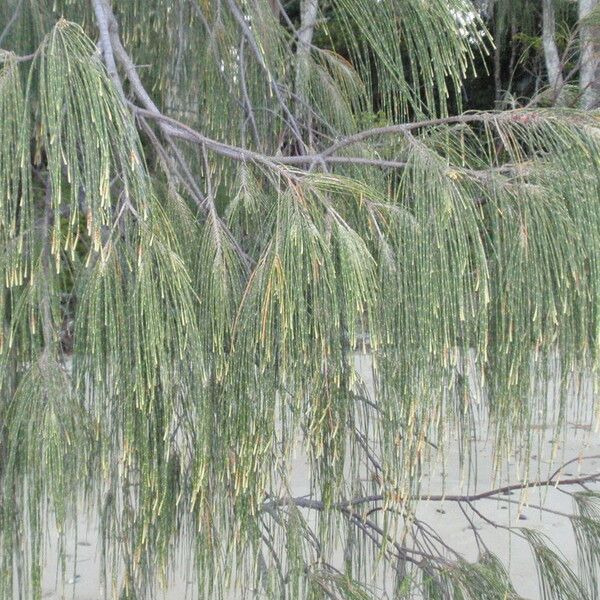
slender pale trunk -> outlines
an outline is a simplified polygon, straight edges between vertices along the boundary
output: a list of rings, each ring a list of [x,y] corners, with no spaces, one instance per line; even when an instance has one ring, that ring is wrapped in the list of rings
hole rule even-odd
[[[500,46],[500,41],[498,38],[495,43],[494,54],[494,80],[495,98],[496,104],[500,102],[502,95],[501,63]]]
[[[558,97],[563,87],[562,65],[555,39],[556,30],[554,4],[554,0],[543,0],[543,26],[542,37],[545,61],[549,84],[552,91],[553,100]]]
[[[310,113],[307,109],[308,101],[308,82],[310,75],[310,57],[311,47],[319,6],[319,0],[301,0],[301,19],[300,28],[297,33],[298,38],[297,49],[297,63],[296,72],[295,91],[297,98],[296,116],[302,119],[308,130],[309,146],[311,146],[312,132]]]
[[[319,0],[301,0],[301,25],[298,31],[298,53],[304,53],[309,52],[312,41],[314,30],[316,23],[319,4]]]
[[[581,52],[580,86],[582,97],[582,107],[585,109],[591,109],[600,108],[600,26],[596,25],[588,25],[584,24],[581,28],[580,38]],[[600,0],[579,0],[579,16],[580,20],[587,18],[593,10],[599,10]]]

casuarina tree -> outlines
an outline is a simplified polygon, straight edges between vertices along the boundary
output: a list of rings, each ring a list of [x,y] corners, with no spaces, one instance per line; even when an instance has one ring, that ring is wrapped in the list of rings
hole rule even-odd
[[[544,598],[597,598],[600,569],[600,473],[565,477],[559,464],[543,475],[528,469],[539,435],[539,419],[551,422],[557,441],[564,435],[568,412],[587,405],[597,383],[600,345],[600,136],[597,113],[576,108],[462,112],[462,82],[494,47],[476,8],[465,0],[55,0],[5,0],[0,7],[0,396],[0,598],[40,598],[46,534],[51,523],[64,535],[84,511],[98,521],[107,597],[150,599],[178,560],[185,562],[199,598],[246,597],[288,599],[448,598],[517,599],[505,563],[482,544],[472,520],[481,518],[481,503],[530,488],[559,487],[575,499],[571,518],[579,550],[579,575],[538,532],[509,523],[495,525],[530,543]],[[494,470],[500,479],[508,457],[523,467],[509,484],[462,495],[425,495],[420,483],[458,437],[461,467],[471,474],[472,438],[484,427],[494,448]],[[415,517],[419,505],[441,501],[459,506],[479,552],[470,563],[435,528]],[[307,494],[296,492],[293,467],[298,456],[307,463]],[[364,353],[372,385],[355,364]],[[583,30],[596,31],[588,14]]]

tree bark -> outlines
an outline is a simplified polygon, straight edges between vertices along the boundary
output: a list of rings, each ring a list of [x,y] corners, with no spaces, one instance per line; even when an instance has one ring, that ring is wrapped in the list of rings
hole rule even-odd
[[[494,67],[494,83],[495,99],[498,109],[502,94],[502,86],[501,67],[500,44],[500,40],[496,38],[495,42],[494,53],[494,59],[493,63]]]
[[[310,134],[311,130],[310,115],[305,109],[308,101],[308,82],[310,65],[309,61],[312,41],[318,13],[319,4],[319,0],[301,0],[301,17],[300,28],[297,33],[298,37],[297,52],[297,60],[295,90],[298,101],[296,112],[299,118],[303,117],[309,131],[309,140],[312,136]]]
[[[582,24],[580,36],[581,54],[580,86],[582,97],[582,107],[587,110],[600,108],[600,25]],[[589,16],[592,11],[596,10],[600,10],[600,4],[599,0],[579,0],[579,16],[580,20],[584,19]]]
[[[562,90],[563,84],[562,66],[555,40],[556,27],[555,20],[555,14],[553,0],[543,0],[543,26],[542,37],[545,61],[549,84],[552,91],[553,101],[557,98]]]

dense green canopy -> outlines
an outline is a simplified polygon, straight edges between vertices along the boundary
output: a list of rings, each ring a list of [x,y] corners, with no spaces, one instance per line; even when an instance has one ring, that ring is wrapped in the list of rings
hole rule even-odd
[[[567,404],[582,402],[576,382],[597,382],[600,342],[600,132],[597,113],[571,109],[536,108],[460,113],[462,80],[493,47],[483,23],[465,0],[360,0],[302,1],[292,20],[277,0],[114,0],[7,0],[0,10],[0,189],[0,598],[39,598],[43,540],[50,517],[65,532],[82,508],[97,513],[103,538],[102,556],[122,598],[147,598],[180,553],[193,558],[199,596],[218,599],[237,586],[250,598],[378,598],[368,584],[373,571],[395,582],[396,597],[499,599],[517,597],[499,559],[487,553],[471,565],[433,541],[423,551],[413,517],[422,473],[458,430],[466,461],[472,429],[485,422],[495,446],[497,469],[509,455],[528,466],[536,419],[551,406],[557,434],[563,431]],[[538,534],[521,530],[535,553],[546,598],[596,598],[599,572],[599,497],[588,491],[576,496],[578,511],[573,522],[587,576],[581,581]],[[311,497],[293,497],[289,468],[298,444],[309,460]],[[354,365],[354,351],[371,353],[376,393],[368,393]],[[328,38],[325,9],[334,14],[345,57]],[[344,559],[337,566],[328,558],[341,547]],[[517,489],[536,479],[525,469]]]

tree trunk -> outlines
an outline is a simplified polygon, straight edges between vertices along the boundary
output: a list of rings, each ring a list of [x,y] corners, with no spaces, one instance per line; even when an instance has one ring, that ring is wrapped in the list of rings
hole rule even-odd
[[[580,86],[582,97],[582,107],[586,110],[600,108],[600,26],[589,24],[583,24],[581,28],[580,40],[581,48],[581,59]],[[596,10],[600,10],[599,4],[599,0],[579,0],[579,16],[580,20],[584,19],[589,16],[592,11]]]
[[[502,95],[502,89],[501,66],[500,45],[500,41],[495,39],[494,58],[494,86],[495,94],[496,108],[498,108]]]
[[[295,90],[297,97],[297,117],[302,118],[308,130],[309,145],[311,145],[312,133],[310,113],[307,109],[308,97],[308,82],[310,65],[309,63],[312,40],[318,12],[319,4],[319,0],[301,0],[301,17],[300,28],[298,31],[297,60]]]
[[[557,98],[562,90],[563,84],[562,67],[555,39],[556,26],[555,23],[555,14],[553,0],[543,0],[543,30],[542,35],[545,63],[550,87],[552,91],[553,101]]]

